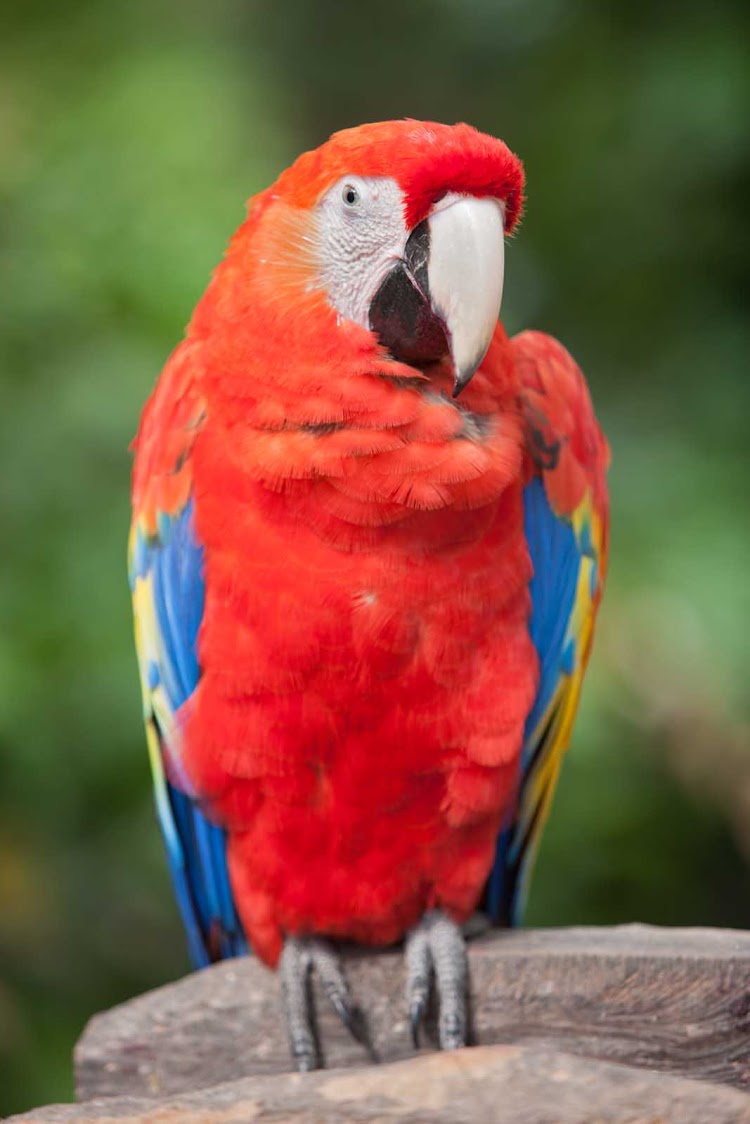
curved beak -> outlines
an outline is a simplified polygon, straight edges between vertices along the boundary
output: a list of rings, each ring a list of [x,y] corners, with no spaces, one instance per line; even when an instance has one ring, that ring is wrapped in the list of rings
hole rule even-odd
[[[454,398],[468,383],[487,353],[500,311],[504,273],[504,216],[498,200],[451,194],[443,198],[430,215],[413,230],[407,242],[403,257],[385,278],[370,307],[370,324],[384,346],[397,358],[413,364],[428,364],[450,353],[454,368]]]
[[[500,204],[495,199],[460,196],[444,200],[427,220],[430,231],[430,252],[427,274],[432,308],[446,327],[455,374],[453,396],[457,397],[479,367],[489,347],[498,319],[502,298],[504,275],[504,232],[503,215]]]

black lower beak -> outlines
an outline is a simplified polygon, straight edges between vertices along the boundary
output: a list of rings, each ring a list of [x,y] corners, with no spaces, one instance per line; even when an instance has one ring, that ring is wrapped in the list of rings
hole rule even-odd
[[[395,359],[416,366],[427,365],[448,355],[450,350],[445,324],[436,314],[431,306],[427,274],[430,244],[429,228],[426,219],[414,229],[407,242],[403,259],[396,264],[383,281],[372,302],[369,314],[370,327],[380,342]]]

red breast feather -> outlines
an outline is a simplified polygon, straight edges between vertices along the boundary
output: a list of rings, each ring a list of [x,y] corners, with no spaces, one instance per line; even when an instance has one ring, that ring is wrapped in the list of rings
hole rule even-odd
[[[348,322],[338,323],[303,252],[308,206],[344,166],[360,174],[376,174],[371,136],[334,137],[326,168],[321,154],[307,155],[256,201],[193,318],[189,334],[190,396],[201,402],[200,422],[191,433],[190,464],[197,534],[205,547],[206,605],[198,646],[202,677],[185,717],[186,765],[211,814],[228,826],[230,869],[240,914],[256,952],[273,965],[285,933],[320,932],[377,944],[396,940],[429,907],[440,906],[460,920],[473,909],[492,861],[496,835],[513,787],[523,728],[537,682],[537,660],[527,632],[529,561],[522,530],[522,440],[515,374],[501,327],[482,367],[457,404],[450,399],[451,371],[440,367],[425,376],[385,355],[369,332]],[[405,122],[387,127],[411,191],[412,219],[445,190],[505,191],[513,219],[521,203],[520,165],[504,146],[462,126],[435,140],[436,126]],[[415,134],[420,160],[403,143],[403,131]]]

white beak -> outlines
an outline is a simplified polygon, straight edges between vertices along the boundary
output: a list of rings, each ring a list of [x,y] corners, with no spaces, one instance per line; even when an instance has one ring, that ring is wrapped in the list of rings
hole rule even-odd
[[[483,360],[492,338],[500,311],[504,276],[504,224],[501,204],[496,199],[452,194],[442,199],[428,218],[430,245],[427,273],[432,306],[447,328],[455,374],[453,394],[455,398],[469,381]]]

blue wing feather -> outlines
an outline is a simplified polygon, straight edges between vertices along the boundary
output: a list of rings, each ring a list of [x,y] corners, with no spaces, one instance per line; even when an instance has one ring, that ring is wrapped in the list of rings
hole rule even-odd
[[[234,906],[226,860],[226,833],[203,814],[180,762],[178,713],[196,689],[200,674],[197,652],[197,639],[204,608],[203,550],[194,535],[192,501],[176,517],[160,516],[157,537],[149,540],[135,522],[131,544],[131,584],[133,591],[145,711],[158,815],[180,910],[187,933],[191,957],[198,968],[217,959],[247,953],[247,944]]]
[[[574,676],[580,656],[580,639],[572,628],[579,589],[582,559],[588,553],[573,523],[556,515],[549,502],[542,478],[536,475],[524,489],[524,529],[533,567],[530,589],[532,608],[529,631],[539,659],[539,683],[536,696],[525,726],[517,802],[509,811],[497,842],[495,859],[484,894],[483,904],[493,921],[499,924],[515,924],[519,922],[529,870],[551,794],[564,745],[555,726],[556,704],[561,698],[561,688]],[[545,765],[552,763],[552,776],[543,776]],[[558,761],[550,761],[551,755],[558,755]]]
[[[549,706],[558,684],[565,652],[568,626],[573,610],[580,566],[581,553],[572,524],[556,516],[549,503],[541,477],[534,477],[524,489],[524,528],[533,568],[533,575],[530,585],[532,608],[529,629],[540,663],[540,680],[537,694],[526,724],[524,739],[524,767],[534,747],[530,735]]]

